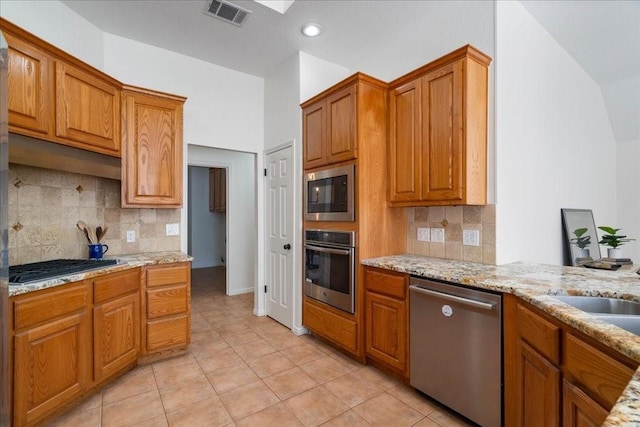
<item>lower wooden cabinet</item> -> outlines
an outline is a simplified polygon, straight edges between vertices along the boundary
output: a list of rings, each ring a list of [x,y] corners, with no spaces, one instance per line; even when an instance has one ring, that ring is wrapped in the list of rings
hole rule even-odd
[[[185,348],[190,342],[190,263],[186,262],[146,267],[143,293],[144,297],[144,307],[145,321],[143,325],[143,355],[149,355],[170,350]]]
[[[598,427],[603,424],[608,415],[608,411],[592,399],[576,386],[572,384],[568,381],[564,379],[563,384],[563,425],[568,427],[572,426],[591,427]]]
[[[515,395],[517,403],[518,420],[517,425],[522,426],[560,426],[560,370],[523,341],[519,339],[516,364],[518,387]]]
[[[326,305],[306,297],[303,303],[303,324],[316,334],[330,341],[353,354],[357,354],[358,350],[357,330],[357,323],[354,318],[354,316],[347,313],[342,314],[339,310]]]
[[[632,377],[638,367],[638,363],[606,347],[565,324],[550,317],[537,308],[518,300],[513,295],[504,295],[505,394],[505,426],[600,426]]]
[[[14,425],[20,426],[37,424],[58,408],[77,399],[91,383],[91,320],[88,314],[89,302],[89,293],[86,285],[82,282],[60,288],[24,295],[14,301],[11,307],[14,332],[13,340],[14,380],[13,389]]]
[[[134,366],[140,353],[140,269],[127,271],[103,276],[93,281],[94,296],[93,321],[94,377],[94,381],[99,382],[116,374],[129,366]]]
[[[365,300],[366,356],[408,378],[408,330],[407,275],[367,267],[364,274]]]

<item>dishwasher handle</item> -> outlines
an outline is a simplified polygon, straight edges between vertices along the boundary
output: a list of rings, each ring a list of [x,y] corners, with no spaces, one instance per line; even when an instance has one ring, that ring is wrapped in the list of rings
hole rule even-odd
[[[494,309],[495,304],[478,301],[445,293],[440,292],[424,288],[418,285],[409,286],[410,291],[432,296],[470,306],[490,311]]]

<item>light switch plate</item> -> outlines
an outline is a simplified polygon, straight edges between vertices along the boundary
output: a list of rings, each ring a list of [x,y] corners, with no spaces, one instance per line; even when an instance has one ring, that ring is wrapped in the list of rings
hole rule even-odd
[[[417,239],[418,241],[429,242],[430,240],[430,228],[423,228],[419,227],[418,229],[417,227]]]
[[[136,238],[136,235],[135,230],[127,230],[126,235],[126,239],[127,243],[131,243],[135,242]]]
[[[169,224],[166,224],[166,235],[169,236],[175,236],[179,235],[179,224],[177,223],[173,223]]]
[[[431,242],[440,242],[444,243],[445,239],[445,232],[444,228],[431,228],[430,239],[431,237]]]
[[[474,246],[479,246],[479,230],[472,229],[466,230],[468,229],[464,229],[463,232],[463,245]]]

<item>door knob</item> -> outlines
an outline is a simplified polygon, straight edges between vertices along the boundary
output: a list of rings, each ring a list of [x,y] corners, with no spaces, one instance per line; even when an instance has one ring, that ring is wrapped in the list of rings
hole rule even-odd
[[[291,245],[290,244],[286,244],[282,247],[286,250],[290,250],[291,249]]]

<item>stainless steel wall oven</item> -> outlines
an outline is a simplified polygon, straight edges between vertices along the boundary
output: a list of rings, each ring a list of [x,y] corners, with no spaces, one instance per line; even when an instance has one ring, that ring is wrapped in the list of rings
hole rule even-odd
[[[354,313],[355,305],[355,232],[319,230],[305,230],[305,281],[304,285],[305,295],[350,313]]]

